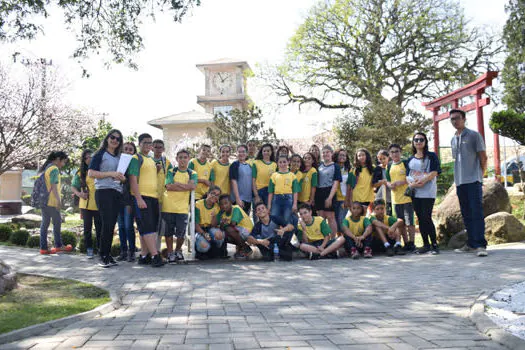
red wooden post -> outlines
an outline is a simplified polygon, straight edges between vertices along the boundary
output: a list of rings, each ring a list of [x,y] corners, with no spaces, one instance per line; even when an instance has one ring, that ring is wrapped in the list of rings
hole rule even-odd
[[[500,153],[499,134],[495,133],[494,134],[494,162],[495,172],[496,176],[501,176],[501,166]]]
[[[433,108],[433,119],[434,139],[434,152],[436,153],[438,157],[440,157],[439,146],[440,142],[439,137],[439,122],[437,119],[439,109],[435,108],[434,110]]]
[[[476,107],[476,113],[477,117],[478,129],[479,132],[483,138],[484,141],[485,139],[484,125],[483,114],[483,108],[480,104],[480,99],[481,101],[483,91],[479,89],[476,93],[476,99],[475,103]]]

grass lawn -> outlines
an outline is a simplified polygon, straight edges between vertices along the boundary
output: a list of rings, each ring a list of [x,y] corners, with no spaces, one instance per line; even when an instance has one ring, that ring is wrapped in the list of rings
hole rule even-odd
[[[33,325],[91,310],[110,301],[108,292],[92,285],[76,281],[22,274],[18,274],[18,288],[0,297],[0,334]]]
[[[65,223],[62,223],[61,228],[63,230],[68,230],[74,227],[81,226],[83,226],[83,221],[80,217],[80,214],[76,213],[72,214],[68,214],[65,218]]]

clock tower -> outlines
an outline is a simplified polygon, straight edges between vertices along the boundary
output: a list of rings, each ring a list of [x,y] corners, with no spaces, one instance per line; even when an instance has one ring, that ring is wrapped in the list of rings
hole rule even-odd
[[[247,82],[247,76],[251,75],[252,71],[247,62],[239,60],[223,58],[218,60],[195,65],[205,76],[205,96],[197,96],[197,103],[205,109],[205,112],[214,115],[218,113],[227,113],[234,109],[245,110],[251,102],[246,92]]]

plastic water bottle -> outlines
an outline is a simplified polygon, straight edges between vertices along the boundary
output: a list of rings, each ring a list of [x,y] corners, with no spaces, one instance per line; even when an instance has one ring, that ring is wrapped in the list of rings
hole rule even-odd
[[[274,243],[273,251],[274,255],[274,259],[277,260],[279,257],[279,248],[277,243]]]

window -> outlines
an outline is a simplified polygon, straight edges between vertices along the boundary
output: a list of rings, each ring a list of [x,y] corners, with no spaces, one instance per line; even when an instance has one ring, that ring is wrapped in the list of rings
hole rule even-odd
[[[213,108],[213,114],[216,115],[220,113],[226,116],[229,115],[233,108],[232,106],[217,106]]]

